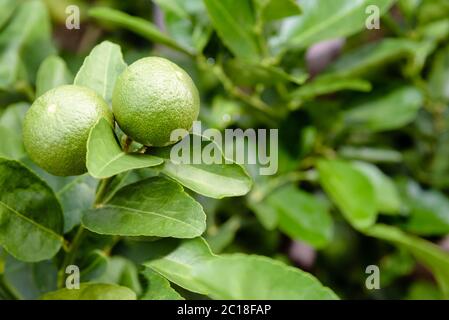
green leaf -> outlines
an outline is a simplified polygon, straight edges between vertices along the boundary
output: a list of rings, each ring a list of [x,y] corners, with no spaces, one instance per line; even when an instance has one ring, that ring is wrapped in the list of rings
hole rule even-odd
[[[304,48],[321,41],[341,37],[346,37],[357,33],[365,28],[367,18],[369,17],[366,13],[366,8],[371,5],[376,5],[382,13],[386,12],[393,4],[395,0],[336,0],[332,1],[324,0],[302,0],[300,3],[303,12],[302,16],[291,18],[285,22],[280,34],[280,41],[282,45]]]
[[[188,135],[184,139],[174,146],[154,150],[154,154],[165,159],[161,172],[190,189],[205,196],[219,199],[226,197],[241,196],[246,194],[251,190],[252,181],[243,167],[226,159],[225,159],[219,146],[214,142],[205,137],[201,137],[196,135]],[[198,149],[191,145],[195,144],[195,140],[201,140],[201,151],[204,155],[206,150],[213,150],[213,155],[218,154],[221,164],[206,164],[202,160],[200,164],[193,164],[193,154]],[[181,163],[172,160],[171,153],[179,155],[178,151],[182,151],[182,157],[189,155],[188,159],[192,160]]]
[[[342,78],[349,77],[358,77],[369,73],[370,72],[377,72],[379,68],[386,67],[391,63],[406,57],[412,56],[419,46],[418,42],[406,39],[398,38],[386,38],[377,42],[369,43],[344,54],[335,62],[328,67],[327,70],[326,76],[338,76]]]
[[[227,247],[232,244],[235,239],[237,232],[242,225],[241,218],[238,216],[233,216],[225,222],[219,226],[214,228],[210,228],[206,237],[206,240],[213,252],[219,253]]]
[[[320,177],[320,182],[323,188],[346,218],[356,229],[363,229],[369,227],[376,221],[377,213],[377,204],[375,190],[367,178],[349,163],[338,160],[321,160],[318,164],[318,169]]]
[[[400,226],[411,233],[426,236],[435,236],[439,235],[443,236],[449,233],[449,201],[446,195],[436,190],[424,190],[416,183],[410,180],[407,180],[400,184],[404,199],[409,212],[408,219]]]
[[[325,287],[312,275],[295,268],[289,267],[278,261],[260,256],[252,256],[240,254],[235,254],[231,255],[226,255],[208,261],[198,266],[195,270],[194,276],[201,284],[212,298],[223,300],[332,300],[339,298],[330,289]]]
[[[260,53],[255,34],[252,32],[254,23],[254,18],[251,6],[251,1],[247,0],[204,0],[209,16],[216,31],[223,42],[236,57],[253,62],[260,59]]]
[[[156,166],[164,162],[162,159],[150,155],[146,155],[138,153],[127,153],[122,150],[119,145],[114,134],[114,132],[108,121],[104,119],[101,119],[92,129],[89,136],[87,144],[87,167],[89,174],[96,178],[101,179],[111,177],[120,173],[134,169]]]
[[[56,254],[64,241],[60,234],[63,227],[63,219],[61,207],[52,190],[34,174],[18,162],[0,158],[0,244],[11,254],[18,259],[27,262],[33,262],[48,259]]]
[[[86,174],[80,176],[67,178],[63,178],[65,183],[64,183],[58,188],[54,189],[57,197],[62,205],[64,217],[64,233],[67,233],[72,230],[75,226],[80,224],[81,220],[82,212],[92,207],[95,199],[95,193],[98,181]]]
[[[263,19],[266,21],[270,21],[277,20],[297,15],[301,14],[301,10],[299,6],[295,0],[256,0],[255,4],[259,6],[259,10],[261,10]]]
[[[366,81],[362,79],[350,78],[343,78],[331,76],[319,76],[319,77],[299,88],[290,93],[291,99],[297,99],[303,101],[311,100],[321,95],[325,95],[342,91],[349,90],[354,91],[367,92],[371,91],[372,87],[371,83]]]
[[[423,104],[423,97],[420,91],[413,87],[406,86],[392,91],[385,95],[374,97],[345,112],[344,116],[346,124],[351,127],[361,130],[375,132],[392,130],[403,127],[413,121],[416,117],[419,110]]]
[[[333,228],[332,219],[326,206],[313,196],[296,188],[293,184],[279,189],[267,197],[266,202],[277,210],[279,228],[293,239],[305,241],[315,247],[323,247],[331,240]]]
[[[57,56],[50,56],[43,61],[39,69],[37,74],[36,87],[36,97],[40,96],[51,89],[55,88],[61,85],[70,84],[73,82],[73,76],[70,71],[69,71],[65,62],[63,59]]]
[[[201,235],[205,229],[205,215],[201,206],[183,190],[181,186],[174,182],[160,177],[154,177],[124,187],[115,194],[112,199],[98,209],[86,211],[82,219],[83,225],[91,231],[102,234],[130,236],[151,236],[185,238],[191,238]]]
[[[134,291],[137,295],[141,295],[142,288],[138,278],[138,271],[136,265],[131,261],[125,258],[119,256],[115,256],[108,259],[106,269],[100,277],[91,282],[93,282],[114,284],[123,286],[128,288]]]
[[[267,206],[264,202],[256,201],[250,198],[248,202],[248,206],[255,214],[259,221],[263,226],[265,228],[269,230],[274,230],[277,226],[279,217],[276,208],[271,206]]]
[[[16,86],[18,81],[27,82],[32,82],[39,66],[44,59],[55,51],[54,47],[51,42],[51,26],[49,16],[46,7],[41,1],[35,0],[31,1],[26,1],[20,4],[10,21],[0,34],[0,88],[7,90]]]
[[[121,286],[110,284],[104,284],[82,283],[80,285],[80,289],[76,290],[67,289],[63,289],[45,294],[42,298],[44,300],[136,300],[136,294],[131,290],[127,288]]]
[[[47,260],[36,263],[27,263],[14,259],[12,256],[8,255],[6,260],[4,274],[4,281],[12,288],[14,288],[16,295],[22,299],[31,300],[38,299],[43,293],[56,290],[57,270],[58,272],[56,265],[51,260]]]
[[[378,210],[383,213],[390,214],[396,214],[400,213],[401,207],[401,201],[399,193],[396,187],[391,179],[387,176],[379,169],[375,166],[371,164],[364,162],[353,162],[354,167],[367,177],[371,183],[375,191]]]
[[[435,99],[439,99],[448,102],[449,100],[449,45],[447,47],[438,52],[437,56],[435,57],[430,75],[429,84],[429,89],[432,95]]]
[[[4,27],[3,26],[8,20],[12,15],[18,4],[18,1],[14,0],[0,0],[0,28]]]
[[[170,283],[164,278],[152,270],[147,268],[141,272],[148,281],[148,287],[145,292],[141,299],[142,300],[184,300],[184,298],[170,286]]]
[[[392,242],[405,248],[411,252],[420,262],[432,271],[443,295],[447,300],[449,297],[449,254],[444,251],[434,244],[423,239],[411,236],[394,227],[383,225],[376,225],[365,231],[369,235],[381,239]]]
[[[120,11],[105,7],[98,7],[90,10],[89,15],[94,18],[114,25],[120,27],[125,28],[147,39],[156,43],[160,43],[172,48],[191,55],[191,52],[174,41],[168,36],[160,31],[154,24],[139,17],[134,17]]]
[[[226,63],[226,72],[236,85],[255,85],[260,84],[271,85],[275,85],[279,83],[286,83],[290,82],[294,84],[301,85],[307,80],[308,74],[298,69],[298,74],[289,74],[279,67],[268,65],[250,63],[237,59],[232,59]]]
[[[190,291],[203,294],[207,294],[207,290],[199,282],[194,280],[194,270],[197,264],[199,264],[214,258],[214,256],[205,240],[201,238],[195,238],[195,239],[184,241],[169,252],[165,252],[164,255],[158,256],[153,260],[143,263],[143,265],[157,272],[170,281]]]
[[[176,248],[166,255],[144,263],[145,266],[154,270],[169,280],[188,290],[207,295],[215,299],[255,299],[259,300],[272,299],[337,299],[336,295],[329,289],[321,285],[318,280],[311,275],[296,268],[288,267],[282,263],[268,258],[238,254],[218,256],[212,254],[206,242],[201,237],[183,242]]]
[[[389,163],[398,163],[403,161],[402,155],[399,151],[383,148],[360,147],[344,146],[339,149],[339,154],[343,157],[351,159],[364,161],[378,163],[382,162]]]
[[[25,103],[17,103],[7,107],[0,117],[0,136],[8,138],[4,139],[0,145],[0,156],[18,160],[22,158],[26,155],[22,139],[22,124],[25,114],[29,107],[29,104]]]
[[[104,41],[92,49],[91,53],[86,58],[83,64],[75,77],[74,84],[91,88],[101,96],[110,104],[112,99],[112,94],[117,77],[125,70],[127,66],[123,59],[123,58],[120,46],[108,41]]]
[[[91,252],[86,254],[83,258],[80,263],[80,278],[82,282],[86,282],[93,281],[103,275],[108,268],[109,261],[106,253],[100,250],[94,250]]]

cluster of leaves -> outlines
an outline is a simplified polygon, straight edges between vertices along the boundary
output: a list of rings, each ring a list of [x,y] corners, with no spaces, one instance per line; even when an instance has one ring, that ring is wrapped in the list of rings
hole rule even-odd
[[[95,299],[174,299],[207,297],[219,299],[307,299],[415,297],[449,298],[449,256],[437,243],[449,233],[449,200],[445,194],[449,185],[447,106],[449,102],[449,5],[447,0],[301,0],[299,5],[292,0],[154,0],[153,15],[164,18],[163,26],[142,15],[141,2],[98,1],[94,7],[76,0],[82,11],[82,31],[65,31],[65,1],[0,0],[0,12],[0,170],[0,298]],[[25,111],[37,96],[58,85],[72,83],[93,88],[110,103],[115,80],[129,62],[150,54],[168,57],[187,69],[197,84],[202,97],[201,121],[214,128],[280,128],[279,171],[275,176],[259,176],[259,165],[180,165],[169,161],[170,147],[145,151],[101,120],[93,129],[88,140],[87,166],[89,173],[80,177],[58,178],[45,173],[28,160],[21,141],[21,124]],[[315,44],[334,39],[346,39],[342,53],[328,65],[312,54]],[[290,249],[300,242],[318,254],[311,268],[319,279],[291,264],[299,263]],[[66,36],[82,32],[79,50],[94,47],[85,59],[61,39],[52,37],[52,23]],[[383,291],[365,291],[365,267],[370,264],[380,265]],[[81,290],[63,290],[66,267],[73,264],[81,267]],[[366,30],[366,7],[375,4],[382,15],[381,30]],[[416,271],[420,264],[431,274],[432,280]],[[101,33],[109,40],[95,46]]]

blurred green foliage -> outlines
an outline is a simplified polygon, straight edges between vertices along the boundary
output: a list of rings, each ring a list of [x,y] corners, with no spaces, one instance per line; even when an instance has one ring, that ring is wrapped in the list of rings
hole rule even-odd
[[[126,63],[150,55],[167,57],[185,68],[193,77],[202,97],[201,121],[214,128],[279,128],[279,172],[273,176],[258,176],[256,167],[247,167],[254,181],[252,191],[244,197],[217,200],[195,195],[207,214],[207,230],[204,236],[215,254],[241,252],[268,256],[309,271],[341,298],[358,299],[449,299],[449,257],[448,250],[449,219],[449,0],[301,0],[298,5],[294,0],[190,0],[120,1],[0,0],[0,156],[18,160],[33,168],[54,190],[66,213],[64,232],[70,240],[82,210],[89,208],[96,183],[91,177],[60,179],[44,173],[28,160],[21,142],[21,122],[27,108],[46,88],[36,86],[36,80],[51,72],[57,75],[55,84],[70,83],[89,51],[102,40],[109,40],[121,45]],[[172,244],[152,239],[119,239],[90,233],[80,249],[77,261],[88,269],[82,276],[84,280],[123,285],[147,299],[180,298],[175,289],[186,298],[199,298],[179,287],[201,294],[214,286],[209,278],[188,281],[179,277],[164,258],[152,260],[151,254]],[[36,298],[56,288],[56,272],[62,258],[57,255],[53,262],[24,263],[13,258],[0,249],[0,297]],[[65,29],[66,6],[76,4],[81,9],[81,30]],[[382,17],[379,30],[366,30],[366,6],[376,4]],[[366,290],[367,265],[379,265],[382,289]],[[119,175],[125,181],[137,181],[150,174],[139,171]],[[233,270],[232,259],[220,265],[224,279]],[[296,243],[306,244],[313,254],[309,262],[305,250],[294,251]],[[178,250],[191,246],[199,252],[205,251],[201,243],[186,242]],[[158,275],[149,269],[140,274],[140,263],[156,266]],[[215,260],[201,271],[204,276],[210,273]],[[275,262],[266,262],[266,271],[276,267]],[[177,284],[173,290],[166,279]],[[323,290],[321,298],[332,296]],[[218,297],[212,289],[210,297]],[[156,286],[147,288],[148,281]]]

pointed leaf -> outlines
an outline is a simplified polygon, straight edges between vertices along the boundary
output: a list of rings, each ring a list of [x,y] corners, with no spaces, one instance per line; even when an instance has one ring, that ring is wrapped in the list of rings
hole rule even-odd
[[[377,205],[378,210],[383,213],[390,214],[399,214],[401,207],[401,201],[399,193],[396,187],[391,179],[387,176],[379,169],[375,166],[371,164],[364,162],[358,161],[353,163],[354,167],[367,177],[370,181],[375,190]]]
[[[336,295],[329,289],[321,285],[319,281],[311,275],[296,268],[288,267],[282,263],[265,257],[251,256],[240,254],[217,256],[212,254],[206,242],[201,238],[184,241],[176,248],[165,256],[143,263],[147,267],[153,269],[174,283],[189,290],[207,295],[215,299],[337,299]]]
[[[162,173],[177,181],[186,187],[200,194],[214,198],[220,198],[245,195],[250,190],[252,183],[251,179],[242,166],[225,159],[219,146],[206,138],[195,135],[188,135],[182,141],[175,145],[167,148],[159,149],[154,151],[156,155],[165,159],[164,164],[161,169]],[[189,153],[199,152],[203,153],[203,149],[212,147],[214,154],[218,153],[221,163],[217,163],[207,164],[202,161],[198,164],[193,164],[195,155],[191,154],[183,162],[172,159],[172,153],[179,155],[177,151],[182,150],[182,157]],[[201,147],[201,149],[194,148],[196,140]]]
[[[136,153],[126,153],[122,151],[117,141],[112,128],[107,120],[101,119],[92,129],[87,144],[87,167],[89,174],[96,178],[101,179],[111,177],[120,173],[134,169],[156,166],[163,163],[163,159],[158,158],[153,156]]]
[[[151,236],[185,238],[191,238],[201,235],[205,229],[205,221],[206,217],[201,206],[183,190],[181,186],[174,182],[160,177],[154,177],[124,187],[115,194],[110,201],[98,208],[86,211],[82,219],[83,225],[91,231],[102,234],[130,236]]]
[[[57,56],[50,56],[44,60],[39,68],[37,75],[36,86],[36,97],[40,96],[51,89],[55,88],[61,85],[70,84],[73,82],[73,77],[66,64],[64,60]]]
[[[294,239],[298,240],[302,240],[310,244],[315,247],[324,247],[331,239],[333,226],[331,217],[326,206],[313,196],[290,185],[277,190],[272,194],[268,196],[266,200],[267,204],[275,208],[278,214],[278,223],[281,230]]]
[[[148,287],[144,295],[140,298],[143,300],[184,300],[184,298],[170,286],[170,284],[167,280],[151,269],[147,268],[142,273],[148,281]]]
[[[329,288],[325,287],[312,275],[295,268],[289,267],[278,261],[260,256],[253,256],[241,254],[232,254],[216,258],[198,266],[195,270],[194,276],[208,292],[208,295],[215,299],[226,300],[230,299],[235,300],[334,300],[339,298]]]
[[[174,41],[167,35],[160,31],[157,26],[146,20],[138,17],[134,17],[120,11],[105,7],[98,7],[90,10],[89,15],[94,18],[117,26],[125,28],[140,35],[145,38],[156,43],[160,43],[172,48],[188,54],[191,54],[189,50],[183,47]]]
[[[318,164],[318,169],[320,177],[320,181],[323,188],[333,201],[345,217],[355,228],[360,229],[366,228],[372,225],[376,221],[377,213],[377,208],[375,191],[369,180],[364,175],[354,168],[349,163],[337,160],[321,160]]]
[[[208,13],[214,27],[221,39],[234,55],[240,58],[253,62],[259,60],[260,54],[255,35],[252,31],[254,22],[254,18],[251,6],[251,1],[247,0],[204,0]]]
[[[75,77],[74,84],[91,88],[104,98],[108,102],[110,103],[112,99],[112,92],[117,78],[127,67],[126,63],[124,62],[120,46],[109,41],[105,41],[92,49],[91,53],[86,58],[82,66]]]
[[[393,4],[395,0],[336,0],[332,1],[324,0],[302,0],[300,3],[303,13],[301,16],[291,18],[285,22],[280,37],[281,43],[285,44],[289,46],[305,48],[315,43],[325,40],[342,37],[346,37],[356,33],[362,30],[366,27],[366,21],[369,16],[366,12],[367,7],[371,5],[375,5],[379,8],[381,13],[386,12]]]
[[[423,97],[420,91],[413,87],[403,87],[392,91],[387,94],[369,99],[365,102],[347,111],[344,115],[347,125],[360,130],[377,132],[391,130],[403,127],[413,121],[416,117],[419,110],[423,104]]]

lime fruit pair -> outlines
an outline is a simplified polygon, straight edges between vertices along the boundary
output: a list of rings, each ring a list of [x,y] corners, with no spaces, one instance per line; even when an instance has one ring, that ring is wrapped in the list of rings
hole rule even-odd
[[[199,94],[192,80],[186,72],[175,64],[163,58],[149,57],[137,61],[126,69],[117,79],[113,93],[112,112],[103,98],[89,88],[72,85],[66,85],[50,90],[35,101],[28,111],[25,117],[23,131],[24,144],[28,154],[33,161],[51,174],[61,176],[79,175],[86,172],[86,145],[90,131],[99,119],[105,118],[113,125],[114,117],[123,132],[136,141],[147,146],[165,146],[177,142],[170,139],[172,131],[178,129],[189,130],[199,114]]]

